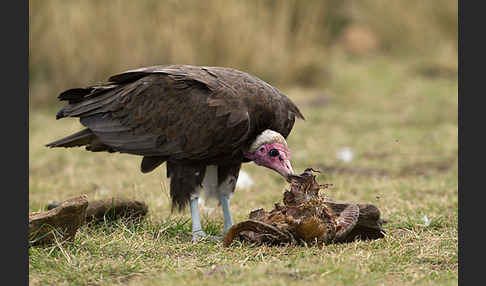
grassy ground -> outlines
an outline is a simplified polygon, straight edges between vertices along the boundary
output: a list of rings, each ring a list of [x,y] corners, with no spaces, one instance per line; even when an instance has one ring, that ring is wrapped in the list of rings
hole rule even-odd
[[[29,142],[29,210],[38,211],[51,201],[63,200],[84,193],[91,199],[113,196],[122,196],[147,202],[149,209],[148,217],[138,224],[117,221],[98,226],[81,228],[73,244],[29,249],[30,285],[176,285],[187,284],[210,285],[221,284],[256,285],[301,285],[306,284],[325,285],[456,285],[458,281],[457,206],[458,174],[457,74],[429,68],[418,62],[399,62],[378,58],[366,61],[337,60],[330,64],[331,78],[326,89],[287,88],[283,89],[301,108],[307,120],[297,122],[288,140],[292,153],[294,169],[299,172],[308,167],[320,168],[323,172],[318,178],[319,182],[334,184],[327,192],[331,198],[353,202],[368,202],[377,205],[389,223],[385,225],[386,238],[375,241],[362,241],[320,248],[288,247],[251,247],[239,244],[224,249],[221,244],[212,242],[191,243],[189,213],[171,214],[164,167],[149,174],[139,173],[140,158],[131,155],[89,153],[81,149],[46,149],[44,144],[80,129],[80,124],[74,119],[55,120],[56,110],[30,108]],[[278,175],[251,164],[242,167],[256,182],[251,188],[237,191],[232,200],[232,214],[236,222],[246,219],[251,210],[262,207],[270,210],[274,203],[281,200],[286,184]],[[209,233],[221,234],[222,218],[219,207],[209,204],[202,207],[204,226]],[[354,153],[354,160],[346,163],[338,160],[336,154],[342,147],[350,147]]]

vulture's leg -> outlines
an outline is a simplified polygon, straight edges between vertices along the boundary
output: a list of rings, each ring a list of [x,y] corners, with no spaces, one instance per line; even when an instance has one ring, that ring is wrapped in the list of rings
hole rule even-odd
[[[224,220],[224,227],[223,232],[226,234],[229,229],[233,224],[232,217],[230,212],[229,203],[230,198],[233,193],[235,189],[241,165],[241,163],[237,163],[229,165],[218,166],[218,183],[219,181],[218,190],[218,195],[222,208]]]
[[[228,195],[222,195],[224,194],[220,195],[220,201],[222,206],[224,221],[224,226],[223,231],[225,235],[229,229],[233,224],[232,218],[231,215],[229,208],[229,199],[230,199]]]
[[[229,196],[226,191],[227,187],[227,180],[219,183],[220,174],[219,170],[222,166],[210,165],[206,166],[205,176],[202,183],[207,193],[207,197],[212,198],[219,199],[223,210],[224,222],[224,233],[231,227],[232,223],[231,215],[229,211]]]
[[[200,191],[196,192],[197,196],[191,196],[190,206],[192,223],[192,239],[194,243],[202,238],[207,237],[207,235],[203,230],[201,225],[199,211],[198,207],[198,203],[199,197],[198,196],[199,192]]]
[[[170,179],[170,193],[172,200],[173,206],[185,206],[189,201],[190,205],[192,224],[192,238],[194,242],[199,240],[207,236],[205,232],[202,229],[198,206],[199,196],[202,189],[201,185],[205,174],[205,166],[201,165],[185,165],[169,161],[167,163],[167,175]]]
[[[220,166],[210,165],[206,166],[205,176],[202,182],[209,198],[216,198],[220,201],[223,213],[224,223],[223,233],[226,233],[233,224],[229,206],[229,201],[231,196],[234,191],[241,164],[235,164],[231,165],[218,165]]]

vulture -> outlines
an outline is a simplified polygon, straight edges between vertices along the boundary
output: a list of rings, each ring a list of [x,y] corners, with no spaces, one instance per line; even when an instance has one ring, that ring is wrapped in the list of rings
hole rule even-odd
[[[170,194],[172,207],[181,211],[189,204],[192,218],[192,240],[196,241],[208,235],[202,230],[198,208],[198,199],[203,188],[207,197],[219,200],[223,213],[225,234],[233,224],[229,207],[229,199],[234,191],[242,163],[253,162],[276,172],[289,181],[294,174],[290,161],[290,151],[285,140],[293,127],[296,117],[304,120],[304,116],[290,99],[276,88],[252,75],[232,68],[183,65],[165,65],[139,68],[111,76],[108,81],[82,88],[71,88],[59,94],[58,99],[67,102],[56,115],[56,119],[67,117],[78,117],[85,129],[46,145],[48,147],[76,147],[85,146],[86,150],[93,152],[116,152],[142,156],[141,173],[149,173],[165,162],[167,176],[170,180]]]

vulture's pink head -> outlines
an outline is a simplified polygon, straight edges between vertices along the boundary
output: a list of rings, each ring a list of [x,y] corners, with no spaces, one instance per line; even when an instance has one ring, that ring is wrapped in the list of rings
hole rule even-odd
[[[290,153],[286,141],[282,135],[277,132],[267,129],[258,136],[249,148],[248,152],[245,152],[245,156],[256,164],[269,168],[277,172],[284,177],[288,182],[289,176],[294,174],[290,161]]]

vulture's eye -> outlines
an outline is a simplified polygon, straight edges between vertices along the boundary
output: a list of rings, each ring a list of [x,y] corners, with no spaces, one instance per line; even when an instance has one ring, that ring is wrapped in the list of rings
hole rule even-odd
[[[272,149],[269,151],[269,155],[272,157],[275,157],[279,155],[279,153],[277,149]]]

